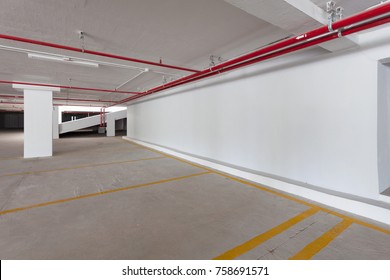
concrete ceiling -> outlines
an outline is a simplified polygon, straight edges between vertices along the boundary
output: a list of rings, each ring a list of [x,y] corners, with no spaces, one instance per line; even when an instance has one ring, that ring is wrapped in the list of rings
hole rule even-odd
[[[278,0],[163,0],[69,0],[65,1],[37,0],[1,0],[0,5],[0,33],[71,46],[110,53],[158,62],[161,58],[164,63],[196,69],[201,69],[208,66],[210,55],[216,55],[226,59],[239,55],[295,33],[302,28],[306,30],[317,27],[321,24],[309,14],[303,12],[290,1]],[[184,76],[187,72],[148,66],[89,55],[10,41],[0,39],[0,80],[19,81],[68,85],[72,86],[114,89],[140,72],[125,66],[147,67],[167,74],[150,71],[123,86],[119,90],[138,91],[160,84],[165,76],[168,80],[176,77],[168,74]],[[38,51],[120,64],[115,67],[101,64],[99,68],[94,68],[57,62],[29,59],[26,52]],[[120,100],[129,96],[124,94],[77,91],[64,89],[55,97],[112,100]],[[340,4],[345,7],[346,14],[352,14],[373,5],[379,1],[349,0],[339,0]],[[0,84],[0,95],[8,94],[21,95],[8,85]],[[262,11],[260,16],[244,8],[246,4],[256,5],[253,10]],[[311,4],[317,8],[325,5],[326,1],[312,0]],[[1,46],[22,48],[27,51],[13,51],[1,49]],[[79,29],[85,33],[84,41],[80,40],[78,33]],[[102,105],[102,103],[91,102],[85,105]],[[12,105],[0,104],[0,109]],[[0,102],[13,100],[0,98]]]

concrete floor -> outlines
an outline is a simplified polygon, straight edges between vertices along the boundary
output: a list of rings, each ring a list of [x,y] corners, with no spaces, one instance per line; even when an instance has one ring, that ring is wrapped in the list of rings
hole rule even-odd
[[[390,227],[337,211],[299,199],[223,174],[187,163],[123,140],[119,137],[68,137],[54,141],[54,157],[22,160],[23,145],[21,132],[1,132],[0,137],[0,259],[242,259],[390,259]]]

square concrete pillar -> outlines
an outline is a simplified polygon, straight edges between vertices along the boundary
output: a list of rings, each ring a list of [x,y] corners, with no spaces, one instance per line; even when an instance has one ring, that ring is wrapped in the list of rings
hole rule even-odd
[[[25,89],[24,92],[24,157],[27,158],[52,156],[52,141],[53,137],[52,126],[53,112],[52,95],[52,91],[40,90],[35,90]]]
[[[52,143],[53,133],[52,129],[53,115],[53,91],[60,91],[60,88],[56,87],[37,86],[21,84],[12,84],[13,88],[15,89],[24,91],[24,158],[43,157],[52,156]]]
[[[107,134],[105,134],[109,137],[114,137],[115,135],[115,120],[116,122],[115,118],[111,117],[107,117]]]
[[[53,91],[60,91],[60,88],[56,87],[35,86],[19,84],[13,84],[13,88],[25,91],[24,92],[24,158],[45,157],[52,156],[53,146],[52,142],[53,136]]]

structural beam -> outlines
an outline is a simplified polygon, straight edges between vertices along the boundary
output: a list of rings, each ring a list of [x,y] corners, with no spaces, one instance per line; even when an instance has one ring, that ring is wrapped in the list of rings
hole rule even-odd
[[[248,0],[244,1],[238,0],[225,0],[225,1],[242,10],[274,25],[294,35],[300,34],[327,24],[328,21],[326,12],[309,0]],[[354,42],[347,38],[343,38],[336,41],[320,44],[319,46],[327,50],[332,52],[357,46]]]
[[[305,14],[314,20],[322,24],[328,24],[328,15],[325,11],[309,0],[283,0]],[[333,52],[347,49],[357,47],[357,45],[351,38],[347,38],[343,37],[336,41],[331,41],[318,45],[321,47],[329,51]]]
[[[283,0],[286,2],[293,7],[294,7],[316,21],[322,24],[327,24],[327,13],[322,9],[309,0]]]

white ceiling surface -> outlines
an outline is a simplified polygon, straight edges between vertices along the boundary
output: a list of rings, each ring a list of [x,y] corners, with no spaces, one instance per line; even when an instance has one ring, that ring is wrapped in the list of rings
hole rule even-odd
[[[322,24],[315,20],[286,1],[282,0],[224,0],[227,2],[257,17],[273,24],[293,34],[299,34],[312,29],[322,26]],[[300,0],[301,3],[309,0]]]
[[[85,34],[84,44],[86,49],[159,62],[162,57],[163,63],[198,69],[208,67],[210,55],[222,56],[225,60],[260,47],[266,44],[290,35],[296,31],[290,29],[294,26],[308,30],[319,26],[317,22],[291,5],[286,6],[283,0],[257,0],[254,9],[263,13],[263,17],[254,16],[239,7],[246,2],[254,2],[249,0],[174,0],[69,0],[65,1],[41,0],[0,0],[0,33],[81,48],[82,44],[77,31],[82,30]],[[29,59],[26,53],[0,50],[0,80],[6,80],[67,85],[68,86],[101,88],[113,90],[136,75],[140,71],[102,65],[98,68],[94,68],[57,62]],[[184,75],[191,73],[100,57],[0,39],[0,45],[115,63],[149,68],[153,70]],[[139,91],[161,84],[164,75],[151,72],[143,74],[119,89],[127,91]],[[124,94],[77,91],[64,89],[56,97],[111,100],[120,100],[130,96]],[[338,3],[345,5],[346,15],[350,9],[354,13],[373,5],[379,1],[345,0]],[[0,84],[0,94],[21,95],[9,85]],[[312,0],[316,5],[323,6],[326,1]],[[275,17],[284,24],[274,24]],[[8,107],[13,105],[0,104],[0,108]],[[171,77],[166,75],[168,82]],[[7,98],[2,101],[12,101]],[[93,105],[102,105],[94,102]]]

